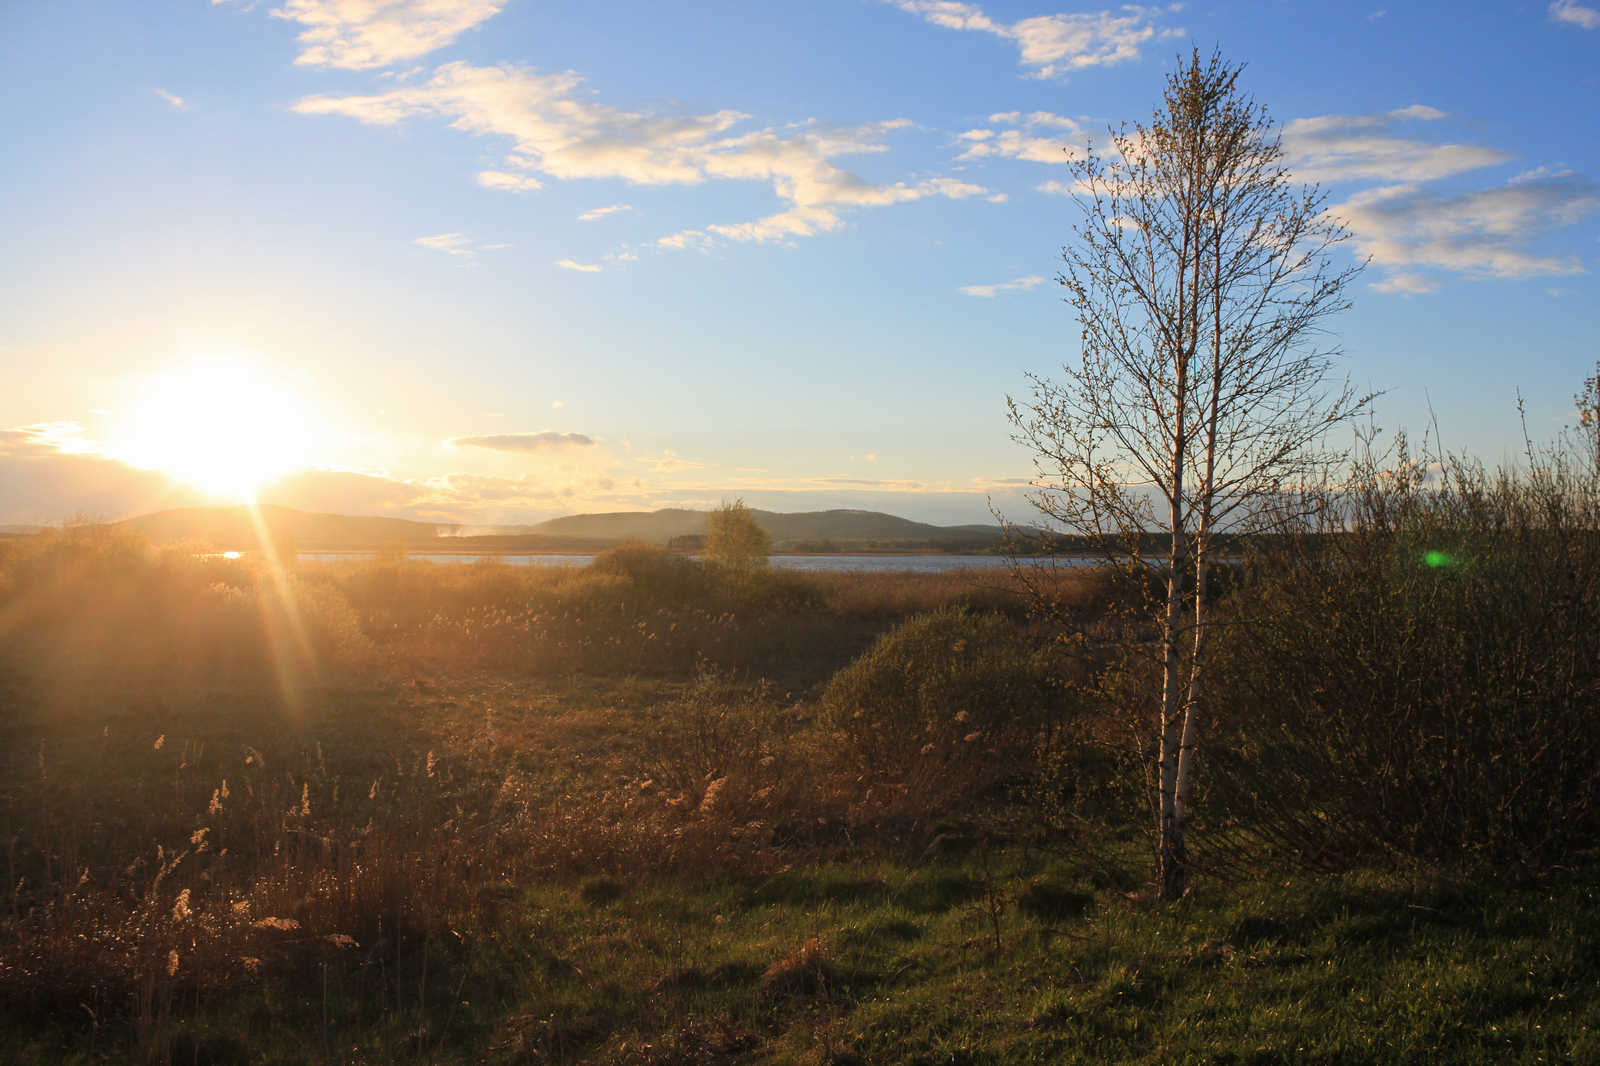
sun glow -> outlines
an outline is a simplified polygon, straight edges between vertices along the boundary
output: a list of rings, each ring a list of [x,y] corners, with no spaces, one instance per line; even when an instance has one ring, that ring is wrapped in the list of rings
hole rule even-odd
[[[309,463],[314,424],[306,405],[292,390],[262,373],[256,366],[244,360],[209,359],[195,361],[149,380],[132,408],[124,434],[114,449],[116,456],[135,466],[159,470],[206,491],[250,502],[259,486],[297,466]]]

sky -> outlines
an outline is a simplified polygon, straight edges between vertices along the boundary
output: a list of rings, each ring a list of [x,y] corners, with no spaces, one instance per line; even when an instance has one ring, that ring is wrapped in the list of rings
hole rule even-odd
[[[728,497],[779,512],[861,507],[943,524],[1026,519],[1031,453],[1013,441],[1005,402],[1077,358],[1079,329],[1056,278],[1079,218],[1067,161],[1125,121],[1148,120],[1168,74],[1193,47],[1245,66],[1240,85],[1271,113],[1296,180],[1319,183],[1350,232],[1339,262],[1368,261],[1334,330],[1337,372],[1379,397],[1373,420],[1387,431],[1435,426],[1444,445],[1498,463],[1574,421],[1574,396],[1600,359],[1600,2],[1363,4],[1270,0],[1100,8],[1052,0],[808,0],[804,3],[604,0],[9,0],[0,7],[0,292],[0,525],[126,517],[167,507],[256,499],[311,510],[478,524],[530,523],[568,513],[709,507]]]

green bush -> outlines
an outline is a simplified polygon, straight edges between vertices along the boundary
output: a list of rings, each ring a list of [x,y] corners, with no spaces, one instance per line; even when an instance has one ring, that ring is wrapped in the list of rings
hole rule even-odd
[[[931,762],[939,765],[1020,756],[1033,748],[1041,736],[1059,726],[1070,699],[1059,662],[1043,647],[998,615],[974,614],[960,608],[944,608],[912,618],[879,638],[869,651],[832,678],[823,695],[822,722],[866,769],[901,780]]]

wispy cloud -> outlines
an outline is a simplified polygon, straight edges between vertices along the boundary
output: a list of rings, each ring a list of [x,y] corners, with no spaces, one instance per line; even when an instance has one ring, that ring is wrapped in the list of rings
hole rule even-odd
[[[1073,196],[1092,192],[1091,188],[1080,181],[1064,182],[1053,180],[1048,180],[1037,185],[1035,190],[1049,194]]]
[[[582,264],[569,259],[563,259],[555,261],[557,265],[566,269],[581,272],[593,273],[602,271],[602,266],[591,264]]]
[[[985,285],[975,285],[962,287],[959,291],[969,295],[980,297],[993,297],[1002,292],[1018,292],[1031,290],[1046,280],[1043,276],[1025,276],[1004,283]]]
[[[487,188],[509,191],[531,191],[543,188],[543,183],[530,175],[506,173],[502,171],[484,170],[477,175],[479,184]]]
[[[916,491],[925,488],[923,483],[911,480],[880,480],[839,477],[817,477],[804,479],[807,483],[830,486],[844,486],[903,491]]]
[[[1503,186],[1444,197],[1416,184],[1387,186],[1362,192],[1328,210],[1331,215],[1346,221],[1359,251],[1390,271],[1387,279],[1372,286],[1380,291],[1414,293],[1431,291],[1439,285],[1438,270],[1479,278],[1521,278],[1582,273],[1582,265],[1574,254],[1542,254],[1529,248],[1539,237],[1580,221],[1600,209],[1600,183],[1570,172],[1517,179]]]
[[[592,221],[600,219],[613,213],[633,210],[629,204],[616,204],[606,207],[593,209],[576,217],[581,221]]]
[[[460,34],[499,13],[506,0],[288,0],[270,13],[275,17],[296,21],[308,28],[298,36],[304,49],[294,62],[298,64],[354,70],[372,69],[419,57],[453,42]]]
[[[1390,132],[1398,123],[1444,119],[1447,113],[1422,105],[1371,115],[1333,115],[1292,120],[1283,126],[1282,137],[1285,159],[1298,181],[1329,183],[1361,179],[1394,182],[1426,181],[1512,160],[1513,154],[1481,146],[1462,144],[1437,144],[1391,136]]]
[[[542,431],[456,437],[445,440],[444,445],[455,448],[470,447],[509,452],[535,452],[570,447],[588,447],[596,444],[596,438],[577,432]]]
[[[185,111],[189,109],[190,105],[184,101],[181,97],[167,92],[160,88],[153,88],[153,92],[174,107],[181,111]]]
[[[494,188],[536,188],[531,172],[561,179],[618,178],[639,185],[696,184],[713,179],[768,181],[787,209],[753,222],[709,225],[669,236],[657,243],[667,247],[702,247],[716,239],[766,241],[830,231],[842,226],[841,211],[940,196],[958,199],[988,193],[984,187],[950,178],[934,177],[912,183],[874,184],[833,164],[835,156],[885,151],[884,137],[911,125],[905,119],[851,126],[830,126],[815,122],[738,134],[731,129],[749,116],[729,109],[692,116],[624,110],[594,102],[578,73],[547,73],[511,66],[482,67],[456,61],[439,67],[428,82],[375,95],[307,98],[294,105],[300,113],[345,115],[372,124],[395,124],[415,116],[447,117],[455,128],[474,134],[509,139],[512,145],[501,168],[482,172],[479,181]]]
[[[636,457],[636,461],[651,464],[656,471],[664,471],[684,469],[700,469],[705,467],[704,463],[680,459],[673,451],[664,450],[660,456],[646,456]]]
[[[1124,5],[1116,15],[1107,9],[1096,13],[1060,14],[1032,17],[1009,24],[992,19],[977,5],[949,0],[887,0],[900,9],[923,17],[926,21],[951,29],[989,33],[1014,42],[1020,50],[1020,62],[1040,78],[1059,77],[1072,70],[1140,59],[1140,46],[1158,34],[1153,23],[1165,14],[1163,9]],[[1184,34],[1182,29],[1163,30],[1163,36]],[[1175,4],[1168,11],[1182,6]]]
[[[1589,30],[1600,28],[1600,10],[1580,5],[1573,0],[1557,0],[1548,7],[1551,20],[1571,23]]]
[[[990,123],[1022,127],[997,131],[989,128],[975,128],[957,136],[966,148],[957,159],[974,160],[996,157],[1051,163],[1063,163],[1084,157],[1084,140],[1081,129],[1073,120],[1044,111],[1024,115],[1016,112],[990,115]],[[1064,131],[1065,135],[1037,136],[1041,130],[1054,128]]]
[[[472,242],[472,238],[460,233],[449,233],[415,239],[414,243],[433,250],[442,251],[452,255],[465,256],[471,256],[475,254],[475,250],[468,247]]]

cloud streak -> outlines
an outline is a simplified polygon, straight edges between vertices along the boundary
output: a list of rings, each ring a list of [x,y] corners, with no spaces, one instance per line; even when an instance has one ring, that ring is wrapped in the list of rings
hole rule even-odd
[[[486,435],[475,435],[450,438],[443,443],[447,446],[457,448],[472,447],[499,451],[525,453],[544,451],[569,447],[588,447],[596,444],[596,439],[584,434],[572,432],[541,431]]]
[[[1014,292],[1029,291],[1045,281],[1043,276],[1024,276],[1005,283],[986,285],[975,285],[962,287],[959,291],[972,296],[983,297],[993,297],[1002,292]]]
[[[1163,15],[1162,9],[1124,5],[1119,15],[1106,10],[1095,13],[1059,14],[1027,18],[1010,24],[993,20],[976,5],[945,0],[887,0],[900,9],[920,16],[928,22],[950,29],[989,33],[1017,44],[1021,65],[1032,68],[1035,78],[1055,78],[1077,69],[1139,60],[1140,46],[1158,34],[1152,23]],[[1180,36],[1186,31],[1175,29],[1163,31],[1162,36]]]
[[[427,237],[417,238],[413,243],[432,250],[441,251],[453,255],[469,257],[475,254],[474,250],[463,246],[470,244],[472,239],[464,234],[456,233],[449,233]]]
[[[633,210],[630,204],[616,204],[610,206],[593,209],[576,217],[578,221],[595,221],[613,213]]]
[[[301,65],[352,70],[373,69],[416,58],[452,43],[460,34],[499,13],[506,0],[288,0],[270,13],[275,17],[292,20],[308,28],[297,37],[304,49],[294,62]]]
[[[683,469],[701,469],[705,467],[705,463],[679,459],[674,452],[664,450],[660,456],[646,456],[636,457],[637,462],[651,464],[657,472]]]
[[[509,190],[538,188],[533,172],[561,180],[618,178],[636,185],[699,184],[713,179],[768,182],[787,208],[752,222],[710,225],[661,238],[658,246],[678,248],[705,247],[720,238],[735,241],[772,241],[838,229],[846,210],[941,196],[957,199],[988,193],[984,187],[950,178],[934,177],[911,183],[874,184],[832,162],[841,155],[883,152],[885,136],[911,125],[906,119],[841,127],[812,122],[736,134],[732,128],[749,117],[732,109],[692,115],[623,110],[596,102],[576,72],[546,73],[509,65],[486,67],[457,62],[440,66],[427,83],[373,95],[305,98],[294,106],[303,114],[338,114],[371,124],[394,125],[418,116],[443,117],[462,132],[511,141],[502,166],[479,174],[481,184]]]

